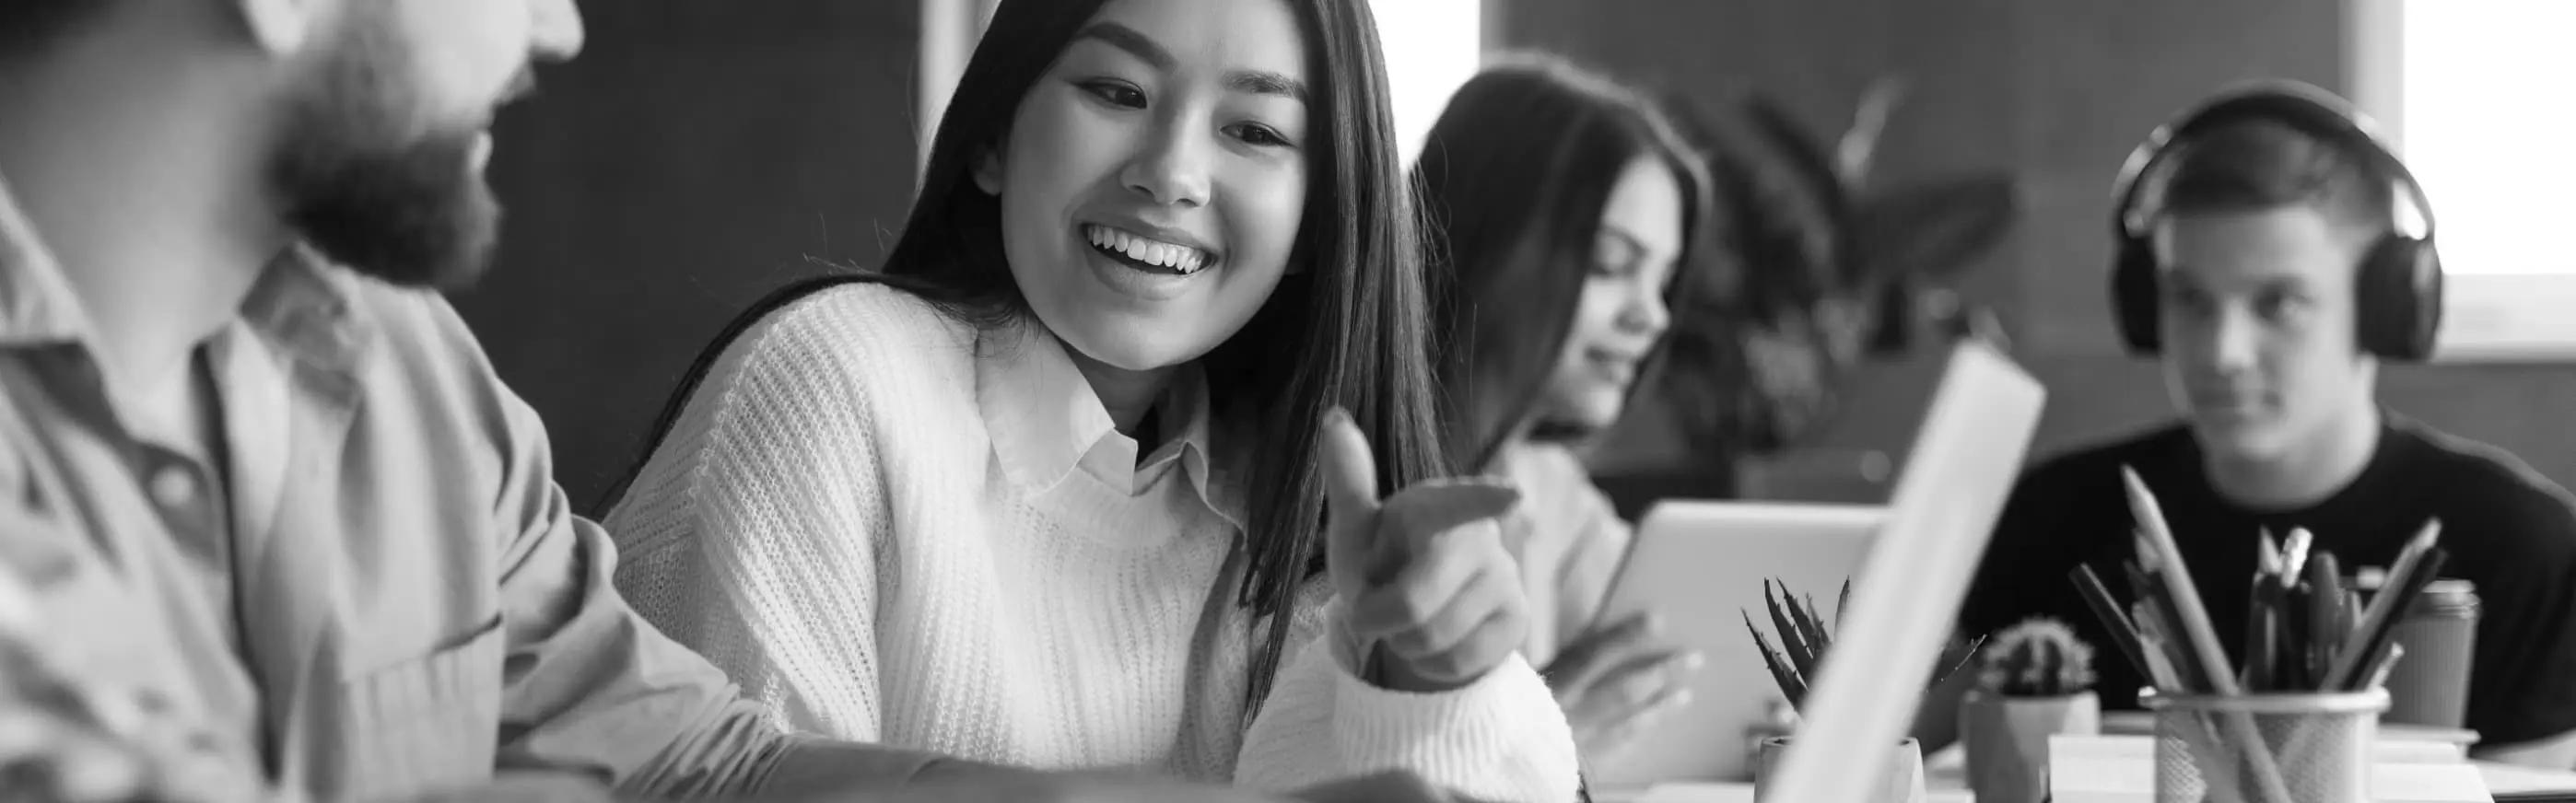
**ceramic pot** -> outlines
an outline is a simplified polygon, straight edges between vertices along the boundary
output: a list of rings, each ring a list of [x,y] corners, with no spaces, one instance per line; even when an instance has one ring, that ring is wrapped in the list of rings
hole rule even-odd
[[[1867,799],[1853,803],[1925,803],[1927,795],[1922,754],[1917,739],[1907,738],[1887,749],[1875,753],[1880,781],[1874,788],[1878,791]],[[1768,803],[1769,779],[1784,763],[1791,737],[1780,736],[1762,739],[1758,747],[1754,770],[1755,800],[1759,803]],[[1853,757],[1857,761],[1868,753]]]
[[[2094,692],[2052,697],[2014,697],[1977,690],[1962,698],[1959,722],[1969,784],[1979,803],[2040,803],[2049,797],[2049,739],[2056,735],[2097,735],[2100,731],[2100,704]]]

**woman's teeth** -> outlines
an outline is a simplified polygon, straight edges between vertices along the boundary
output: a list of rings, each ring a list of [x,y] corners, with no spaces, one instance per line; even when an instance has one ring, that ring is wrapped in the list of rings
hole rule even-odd
[[[1084,228],[1087,237],[1092,245],[1106,251],[1122,254],[1137,261],[1152,265],[1168,267],[1181,274],[1196,273],[1208,264],[1208,253],[1196,248],[1164,242],[1131,234],[1117,229],[1095,224],[1087,224]]]

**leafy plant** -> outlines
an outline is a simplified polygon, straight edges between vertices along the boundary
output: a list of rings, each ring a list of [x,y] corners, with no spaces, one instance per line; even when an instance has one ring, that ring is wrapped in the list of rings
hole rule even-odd
[[[1822,665],[1833,639],[1832,630],[1841,628],[1841,616],[1849,607],[1850,583],[1845,579],[1830,628],[1810,595],[1802,604],[1782,581],[1766,580],[1764,591],[1769,617],[1779,636],[1780,648],[1776,650],[1747,612],[1740,612],[1782,694],[1792,707],[1802,709],[1810,683]],[[1984,638],[1969,640],[1951,639],[1925,687],[1936,686],[1964,667]]]
[[[2042,617],[2026,620],[1997,633],[1986,652],[1979,678],[1981,687],[1991,693],[2009,697],[2053,697],[2070,695],[2089,690],[2095,681],[2092,647],[2077,637],[2067,625],[2055,619]]]
[[[1672,99],[1677,124],[1711,167],[1714,242],[1698,250],[1705,259],[1685,272],[1662,389],[1696,452],[1726,455],[1767,454],[1785,450],[1830,421],[1854,372],[1867,354],[1903,351],[1921,330],[2005,342],[2001,323],[1991,310],[1963,301],[1956,288],[1968,270],[2003,241],[2017,214],[2020,194],[2008,172],[1977,172],[1882,187],[1873,172],[1880,144],[1906,88],[1900,81],[1882,80],[1865,93],[1849,128],[1833,139],[1813,136],[1768,93],[1739,88],[1712,104]]]

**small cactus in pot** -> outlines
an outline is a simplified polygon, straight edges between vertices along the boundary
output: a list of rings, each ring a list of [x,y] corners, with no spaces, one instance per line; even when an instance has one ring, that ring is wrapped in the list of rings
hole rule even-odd
[[[1979,686],[1963,700],[1959,719],[1966,752],[1970,785],[1981,803],[2038,803],[2048,798],[2048,740],[2057,734],[2090,735],[2100,732],[2099,698],[2092,692],[2094,650],[2061,621],[2039,617],[2019,623],[1989,637],[1978,672]]]
[[[2052,619],[2038,618],[2022,622],[1995,635],[1988,643],[1980,672],[1980,688],[1994,694],[2012,698],[2065,697],[2089,691],[2094,683],[2092,647],[2079,639],[2067,625]]]

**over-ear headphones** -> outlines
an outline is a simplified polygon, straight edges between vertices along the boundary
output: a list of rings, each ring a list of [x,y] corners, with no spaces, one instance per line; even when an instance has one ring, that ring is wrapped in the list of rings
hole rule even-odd
[[[2405,165],[2360,116],[2341,99],[2314,86],[2271,79],[2228,88],[2152,133],[2129,157],[2115,185],[2113,231],[2116,245],[2112,290],[2115,318],[2124,342],[2134,354],[2153,354],[2160,348],[2159,267],[2151,244],[2150,221],[2139,218],[2142,186],[2167,157],[2197,135],[2231,123],[2257,118],[2281,122],[2377,166],[2380,178],[2392,181],[2422,224],[2421,234],[2409,234],[2394,227],[2366,252],[2355,281],[2357,341],[2363,351],[2393,360],[2421,361],[2432,353],[2442,310],[2443,275],[2433,238],[2433,213],[2428,196]]]

